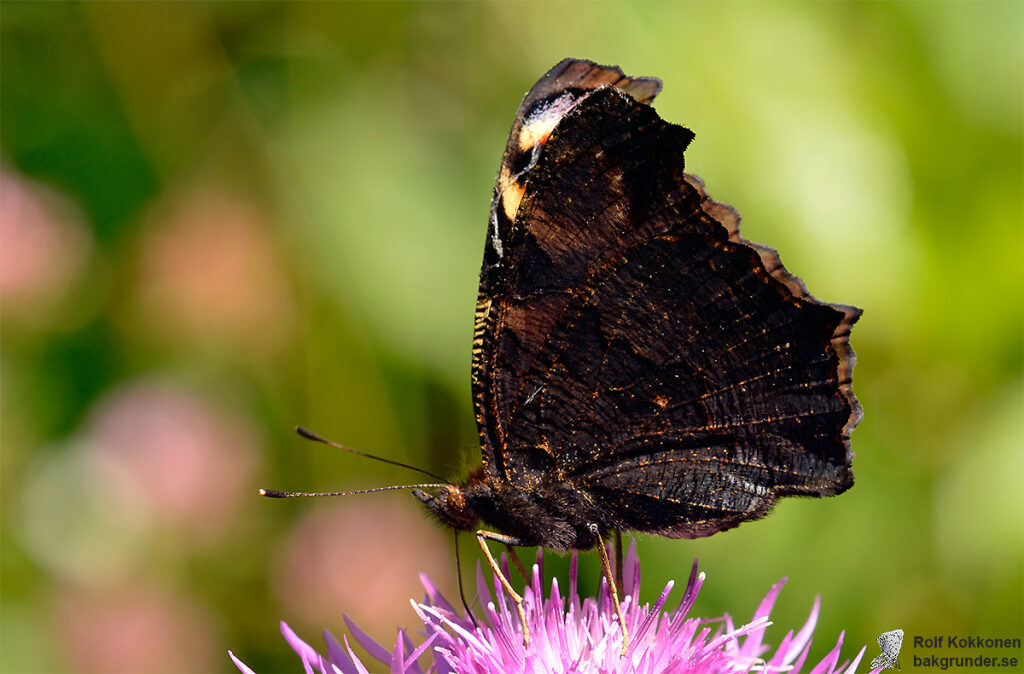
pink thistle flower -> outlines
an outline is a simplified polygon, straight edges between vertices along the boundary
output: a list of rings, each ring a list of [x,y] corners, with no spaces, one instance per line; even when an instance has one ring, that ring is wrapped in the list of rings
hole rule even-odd
[[[524,647],[518,613],[506,598],[496,577],[489,586],[478,563],[476,575],[478,598],[485,607],[477,623],[456,611],[425,576],[420,576],[427,593],[423,603],[410,602],[422,624],[418,646],[404,629],[399,631],[394,648],[388,649],[370,637],[344,616],[353,637],[379,664],[373,663],[375,671],[383,664],[394,674],[425,674],[419,660],[430,659],[426,671],[441,674],[517,673],[640,674],[733,674],[741,672],[801,672],[805,666],[821,600],[816,599],[808,620],[798,632],[789,631],[774,651],[763,642],[770,612],[786,579],[777,582],[763,599],[750,622],[737,628],[729,615],[704,620],[688,615],[705,579],[695,561],[681,601],[674,610],[662,612],[675,583],[669,581],[653,606],[635,603],[640,584],[640,571],[635,544],[631,544],[624,562],[622,611],[631,639],[625,655],[621,655],[622,634],[606,584],[603,580],[597,597],[581,599],[577,592],[577,558],[573,552],[568,596],[562,596],[557,579],[552,580],[550,595],[543,596],[540,552],[523,599],[532,640]],[[302,660],[306,674],[367,674],[370,670],[353,651],[346,636],[343,645],[325,630],[326,655],[322,655],[282,623],[282,634]],[[842,632],[833,650],[809,670],[810,674],[854,674],[866,650],[863,646],[850,663],[838,663],[843,639]],[[230,651],[230,656],[242,674],[256,674]]]

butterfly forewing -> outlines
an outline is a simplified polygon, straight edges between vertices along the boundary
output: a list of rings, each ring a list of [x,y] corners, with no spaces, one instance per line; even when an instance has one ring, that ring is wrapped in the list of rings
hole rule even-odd
[[[515,117],[495,187],[484,257],[474,329],[473,366],[473,392],[485,467],[500,465],[501,456],[495,456],[493,449],[502,443],[501,438],[491,436],[497,429],[484,398],[489,394],[490,364],[483,359],[483,347],[492,323],[495,297],[500,297],[501,289],[495,286],[495,277],[505,270],[505,247],[514,244],[512,228],[515,212],[523,195],[526,176],[534,166],[550,132],[561,118],[582,100],[601,87],[613,86],[640,101],[650,102],[661,89],[661,82],[656,78],[626,76],[618,67],[600,65],[586,60],[564,59],[544,75],[527,93]]]

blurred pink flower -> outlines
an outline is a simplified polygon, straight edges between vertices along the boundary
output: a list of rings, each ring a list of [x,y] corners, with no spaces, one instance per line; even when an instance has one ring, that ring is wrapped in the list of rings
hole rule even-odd
[[[155,328],[156,337],[188,338],[197,341],[223,341],[251,350],[261,351],[279,347],[290,334],[295,318],[294,299],[285,268],[270,232],[270,217],[257,203],[229,191],[209,186],[201,186],[172,195],[154,209],[141,244],[137,298],[145,325]]]
[[[576,552],[573,553],[568,595],[563,597],[554,579],[549,597],[543,597],[540,553],[530,582],[522,594],[532,641],[524,647],[518,613],[506,598],[497,578],[493,576],[494,599],[478,563],[477,572],[477,598],[485,607],[477,625],[454,609],[424,575],[421,579],[428,593],[423,603],[413,603],[425,637],[417,647],[404,629],[399,631],[393,650],[383,647],[345,617],[353,636],[373,658],[397,674],[422,674],[420,658],[429,660],[428,672],[472,674],[508,673],[651,674],[727,674],[756,671],[774,672],[803,671],[820,606],[817,599],[807,621],[799,631],[788,631],[774,651],[763,642],[770,612],[786,579],[776,583],[762,600],[750,622],[737,628],[729,615],[708,620],[688,616],[705,578],[694,563],[682,600],[676,609],[661,613],[674,583],[669,582],[653,607],[636,603],[640,582],[639,565],[634,543],[625,557],[622,611],[632,639],[625,655],[621,656],[622,634],[612,602],[603,582],[598,597],[581,599],[576,592]],[[344,637],[344,647],[326,630],[327,656],[321,655],[282,623],[283,635],[302,660],[306,672],[366,674],[368,670]],[[841,633],[835,647],[809,670],[811,674],[854,674],[866,649],[862,647],[851,663],[838,663],[843,637]],[[255,674],[230,651],[229,655],[243,674]]]
[[[253,496],[251,486],[256,463],[259,438],[254,429],[239,417],[169,385],[146,382],[123,386],[102,399],[94,415],[90,436],[98,455],[123,469],[141,487],[138,491],[154,518],[190,535],[190,540],[215,540],[232,524],[237,507],[243,498]]]
[[[12,312],[20,318],[52,322],[53,303],[63,298],[83,269],[90,253],[92,242],[81,215],[67,200],[54,191],[9,171],[0,169],[0,294],[3,298],[4,313],[8,316]]]
[[[54,607],[57,634],[61,635],[66,657],[76,672],[88,672],[145,674],[160,672],[195,672],[214,671],[216,664],[214,657],[217,640],[211,616],[202,608],[184,599],[180,594],[141,585],[127,585],[86,592],[64,589],[56,599]]]
[[[423,569],[442,581],[445,587],[456,587],[451,561],[452,539],[437,528],[426,524],[421,514],[409,504],[397,503],[385,498],[368,496],[346,502],[325,503],[305,512],[284,543],[278,547],[282,552],[274,576],[275,592],[291,613],[310,626],[336,619],[339,606],[350,607],[359,614],[368,632],[377,635],[390,634],[394,628],[394,616],[407,605],[408,597],[418,592],[417,573]]]

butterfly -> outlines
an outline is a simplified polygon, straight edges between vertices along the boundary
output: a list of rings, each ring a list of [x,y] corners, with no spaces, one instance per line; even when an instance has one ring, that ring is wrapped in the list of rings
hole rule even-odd
[[[474,531],[485,557],[518,608],[526,643],[530,639],[521,600],[488,550],[487,541],[561,551],[598,547],[617,610],[618,602],[604,538],[627,530],[679,538],[703,538],[765,515],[780,496],[831,496],[852,487],[850,435],[862,413],[850,385],[855,356],[848,339],[860,309],[815,300],[799,279],[786,271],[775,250],[740,238],[738,212],[710,198],[701,180],[684,171],[684,152],[695,135],[687,128],[663,121],[649,104],[662,88],[657,78],[626,76],[620,68],[567,58],[546,73],[527,93],[514,120],[494,190],[476,308],[472,357],[472,394],[482,453],[482,465],[462,483],[419,485],[412,492],[443,523],[457,531]],[[629,638],[619,612],[624,651]],[[299,495],[263,490],[267,496]]]
[[[877,640],[882,653],[874,658],[870,665],[873,670],[879,668],[886,669],[895,668],[900,671],[901,670],[898,660],[904,634],[903,629],[895,629],[881,634]]]
[[[493,568],[497,569],[484,540],[559,550],[600,548],[610,531],[636,531],[678,538],[704,537],[765,515],[780,495],[837,495],[852,486],[850,434],[862,414],[851,389],[850,329],[862,312],[857,308],[818,302],[782,265],[775,250],[740,239],[736,211],[709,198],[700,180],[684,172],[684,152],[694,135],[689,129],[663,121],[649,105],[662,86],[657,78],[627,77],[620,69],[567,58],[544,75],[525,96],[514,121],[494,191],[475,318],[472,387],[483,465],[462,484],[413,492],[442,522],[459,530],[474,530],[481,519],[503,533],[478,530],[477,537]]]

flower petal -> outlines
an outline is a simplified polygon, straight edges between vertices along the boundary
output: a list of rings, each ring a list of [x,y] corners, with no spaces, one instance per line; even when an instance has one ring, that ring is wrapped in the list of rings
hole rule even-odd
[[[369,672],[354,653],[348,641],[346,636],[343,635],[343,639],[345,644],[346,649],[350,657],[356,665],[357,674],[369,674]]]
[[[339,670],[344,674],[355,674],[358,670],[356,665],[345,650],[341,646],[329,631],[323,630],[322,637],[327,645],[329,661]]]
[[[837,644],[822,661],[811,670],[810,674],[830,674],[838,660],[840,650],[843,640],[845,632],[841,632]]]
[[[357,626],[346,614],[343,614],[343,618],[356,641],[374,658],[378,660],[383,664],[390,665],[392,660],[392,653],[390,652]]]
[[[852,661],[849,666],[845,671],[844,674],[855,674],[857,667],[862,659],[864,655],[866,650],[866,646],[863,646]]]
[[[228,651],[229,656],[239,670],[244,674],[256,674],[253,670],[246,665],[239,659],[235,656],[231,650]]]
[[[757,671],[772,672],[799,671],[808,657],[812,635],[820,610],[820,598],[816,598],[806,622],[796,633],[790,629],[769,657],[764,639],[770,615],[786,579],[775,584],[761,600],[750,623],[735,625],[729,614],[706,620],[689,615],[706,578],[694,561],[680,604],[672,612],[663,610],[674,585],[669,581],[652,606],[636,601],[641,577],[633,540],[623,563],[621,619],[632,637],[625,658],[621,654],[622,630],[606,578],[601,578],[598,597],[581,598],[578,593],[578,557],[574,552],[570,564],[569,593],[563,596],[557,578],[552,578],[549,596],[543,594],[543,556],[538,556],[523,590],[523,605],[531,635],[530,646],[523,645],[520,620],[496,574],[488,580],[479,562],[476,568],[478,601],[484,600],[482,622],[476,625],[452,607],[425,575],[421,578],[427,595],[422,603],[410,602],[421,624],[422,640],[414,640],[406,629],[399,630],[393,649],[387,650],[344,615],[351,635],[376,660],[390,667],[391,674],[424,674],[419,661],[430,657],[429,674],[489,674],[497,672],[552,674],[725,674]],[[344,637],[344,648],[326,631],[327,657],[321,656],[282,622],[282,635],[301,658],[305,672],[313,674],[317,667],[322,674],[369,674]],[[843,638],[841,634],[834,649],[812,669],[811,674],[854,674],[867,649],[861,648],[852,662],[839,664]],[[255,674],[230,651],[229,655],[242,674]],[[501,567],[508,573],[508,556],[502,555]]]
[[[413,650],[406,662],[405,666],[407,671],[422,672],[422,670],[416,662],[431,645],[436,639],[438,635],[436,631],[428,636],[426,640],[418,647]]]
[[[299,655],[308,674],[312,674],[311,662],[318,662],[320,657],[316,650],[301,639],[295,633],[283,620],[280,624],[280,630],[285,639],[297,654]]]
[[[636,540],[631,540],[623,562],[622,577],[624,586],[622,589],[623,594],[636,597],[638,595],[640,587],[640,567],[636,547]]]

